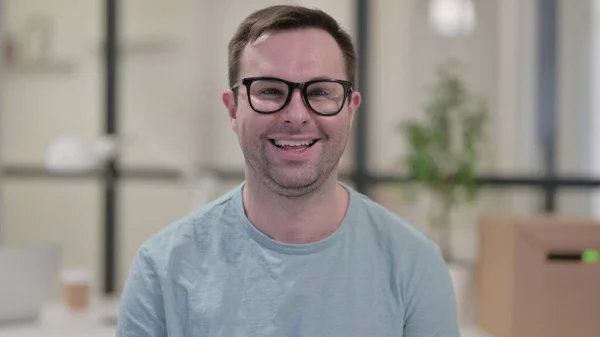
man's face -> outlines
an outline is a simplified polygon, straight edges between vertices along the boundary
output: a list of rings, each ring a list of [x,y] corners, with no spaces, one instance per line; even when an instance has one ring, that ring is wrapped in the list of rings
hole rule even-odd
[[[344,108],[335,116],[321,116],[315,113],[304,103],[300,90],[294,90],[288,105],[278,112],[271,114],[259,114],[252,109],[249,102],[252,98],[247,95],[246,87],[242,85],[237,89],[238,101],[236,105],[232,91],[225,92],[222,98],[229,111],[233,129],[237,135],[250,173],[277,194],[289,196],[300,196],[315,190],[325,182],[336,168],[346,146],[355,111],[361,102],[359,92],[352,93],[351,99],[344,102]],[[333,79],[348,80],[343,55],[335,40],[326,31],[310,28],[273,32],[269,33],[255,43],[246,47],[242,55],[240,66],[240,79],[250,77],[274,77],[293,82],[304,82],[317,79]]]

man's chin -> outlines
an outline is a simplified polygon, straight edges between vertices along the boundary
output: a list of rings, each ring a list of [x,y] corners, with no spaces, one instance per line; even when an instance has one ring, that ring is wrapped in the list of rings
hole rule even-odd
[[[322,182],[318,179],[318,175],[310,176],[294,176],[272,175],[270,178],[274,186],[273,187],[276,193],[287,196],[302,196],[315,191],[317,189],[322,185]]]
[[[303,189],[308,188],[317,184],[317,179],[291,179],[287,178],[289,179],[274,179],[277,185],[278,185],[283,188],[288,189]]]

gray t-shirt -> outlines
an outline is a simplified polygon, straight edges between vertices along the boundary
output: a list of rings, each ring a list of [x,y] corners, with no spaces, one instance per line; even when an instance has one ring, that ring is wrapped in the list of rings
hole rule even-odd
[[[324,240],[308,244],[287,244],[274,241],[255,228],[244,214],[241,185],[219,199],[164,229],[143,244],[133,264],[122,296],[117,337],[139,336],[248,337],[373,337],[458,337],[459,333],[452,282],[438,247],[420,232],[386,209],[350,188],[350,201],[346,216],[338,230]]]

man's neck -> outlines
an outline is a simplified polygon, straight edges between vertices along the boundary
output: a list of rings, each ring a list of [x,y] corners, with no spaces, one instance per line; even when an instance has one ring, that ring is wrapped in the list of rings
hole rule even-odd
[[[243,198],[245,211],[251,223],[260,231],[275,241],[299,244],[319,241],[329,236],[341,225],[348,206],[349,198],[348,191],[338,183],[336,176],[323,184],[318,191],[305,198],[293,199],[280,196],[274,193],[256,180],[248,179],[243,189]]]

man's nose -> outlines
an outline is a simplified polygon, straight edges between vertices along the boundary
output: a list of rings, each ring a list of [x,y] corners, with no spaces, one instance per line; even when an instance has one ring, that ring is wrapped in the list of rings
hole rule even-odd
[[[282,115],[284,116],[285,122],[291,123],[297,125],[308,123],[312,117],[309,107],[305,104],[300,90],[294,90],[291,97],[288,106],[284,110]]]

